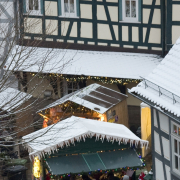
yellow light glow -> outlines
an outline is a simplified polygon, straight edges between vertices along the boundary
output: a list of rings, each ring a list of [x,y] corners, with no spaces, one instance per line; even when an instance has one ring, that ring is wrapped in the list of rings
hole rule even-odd
[[[104,121],[104,116],[101,116],[101,121]]]
[[[39,178],[40,176],[40,159],[39,161],[38,157],[35,157],[34,159],[33,172],[34,177]]]
[[[149,146],[151,146],[151,109],[148,107],[144,107],[146,108],[142,108],[141,111],[141,138],[142,140],[146,140],[149,141]],[[150,147],[147,151],[146,148],[143,147],[142,150],[142,157],[144,157],[150,152],[147,152],[151,149]]]

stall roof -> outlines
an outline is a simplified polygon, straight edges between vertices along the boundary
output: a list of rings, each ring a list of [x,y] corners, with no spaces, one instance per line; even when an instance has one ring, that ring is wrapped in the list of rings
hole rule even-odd
[[[112,107],[122,101],[127,98],[127,95],[125,95],[119,92],[115,91],[111,89],[98,84],[94,83],[82,89],[76,91],[61,98],[49,105],[42,109],[37,112],[39,112],[46,109],[62,104],[68,101],[70,101],[78,104],[100,113],[102,114],[104,113]]]
[[[7,87],[9,88],[3,87],[2,91],[0,93],[0,101],[1,103],[0,107],[2,110],[10,112],[11,111],[16,108],[17,108],[24,103],[24,102],[32,97],[32,95],[25,93],[13,88]]]
[[[133,79],[141,79],[140,76],[146,76],[159,64],[162,59],[160,56],[152,54],[147,54],[120,52],[113,52],[93,51],[77,50],[61,49],[57,49],[41,48],[33,47],[16,46],[9,57],[5,66],[4,65],[4,69],[9,70],[22,71],[29,72],[52,73],[72,75],[96,76],[103,77],[122,78]]]
[[[143,81],[135,87],[134,87],[128,92],[139,95],[140,96],[156,106],[164,109],[170,113],[178,117],[180,117],[180,38],[178,38],[178,39],[174,45],[166,56],[158,66],[146,77],[145,77]]]
[[[128,167],[138,167],[142,166],[142,162],[139,158],[136,153],[137,152],[132,149],[122,149],[124,150],[119,150],[110,152],[92,153],[83,154],[79,155],[67,156],[62,156],[56,157],[46,158],[47,165],[48,165],[53,175],[59,175],[63,174],[87,172],[99,170],[106,170],[119,168]]]
[[[22,138],[24,144],[27,148],[28,149],[30,158],[32,158],[36,156],[40,157],[43,156],[48,153],[49,154],[53,153],[56,149],[57,151],[59,147],[63,148],[65,146],[69,146],[71,142],[73,144],[77,141],[81,141],[81,139],[84,139],[84,142],[87,137],[97,136],[96,137],[97,140],[101,139],[103,141],[105,138],[109,141],[126,142],[124,143],[130,142],[131,146],[134,142],[136,146],[139,142],[142,146],[148,146],[148,141],[142,140],[134,134],[125,126],[120,124],[116,124],[107,122],[102,122],[90,119],[81,118],[73,116],[71,117],[52,125],[45,128],[32,133],[23,137]]]

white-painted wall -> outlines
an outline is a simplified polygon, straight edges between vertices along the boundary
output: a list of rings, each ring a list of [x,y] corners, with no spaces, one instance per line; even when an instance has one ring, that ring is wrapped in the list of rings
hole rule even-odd
[[[161,130],[166,133],[169,134],[169,120],[168,116],[167,116],[160,112],[157,113],[159,113],[160,127]]]
[[[161,161],[156,158],[155,159],[155,179],[158,180],[164,180],[164,176],[163,165]]]
[[[159,135],[155,130],[154,132],[154,147],[156,152],[161,155],[160,141],[160,139]]]

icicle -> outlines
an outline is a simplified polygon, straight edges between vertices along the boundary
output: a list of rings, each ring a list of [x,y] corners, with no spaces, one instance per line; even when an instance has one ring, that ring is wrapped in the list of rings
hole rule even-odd
[[[100,140],[99,139],[100,134],[96,134],[96,140]]]
[[[118,141],[119,146],[121,144],[122,138],[119,138]]]

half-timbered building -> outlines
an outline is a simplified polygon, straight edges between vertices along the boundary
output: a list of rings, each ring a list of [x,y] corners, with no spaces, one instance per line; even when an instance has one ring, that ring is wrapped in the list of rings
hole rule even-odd
[[[180,56],[179,52],[180,50],[180,37],[172,48],[167,55],[159,65],[137,86],[131,89],[130,92],[132,95],[144,102],[150,107],[151,111],[151,131],[152,147],[153,165],[154,179],[159,180],[180,180],[180,116],[180,109],[179,111],[180,103],[180,86],[179,82],[180,72],[179,70],[180,64],[179,60]],[[146,112],[146,116],[148,115]]]
[[[42,52],[46,51],[47,47],[56,49],[60,55],[59,59],[52,58],[50,64],[56,63],[65,56],[70,59],[76,59],[76,63],[73,62],[70,69],[65,71],[58,71],[57,65],[53,70],[48,69],[49,66],[39,74],[39,69],[33,68],[19,68],[16,73],[16,77],[21,77],[23,83],[21,87],[35,96],[42,97],[51,96],[55,99],[59,98],[67,94],[90,84],[97,82],[115,90],[119,91],[129,96],[127,101],[129,113],[129,118],[135,121],[140,119],[140,115],[139,111],[141,102],[136,99],[127,92],[126,89],[135,86],[141,79],[149,74],[159,63],[161,59],[159,55],[164,56],[175,42],[179,36],[180,20],[178,14],[180,7],[180,1],[176,0],[119,0],[24,0],[18,2],[17,6],[20,11],[20,16],[18,24],[20,25],[20,36],[19,46],[23,45],[28,46],[32,44],[38,46],[36,55],[32,57],[27,58],[26,62],[34,62],[35,58],[42,59]],[[42,83],[32,92],[32,87],[33,87],[41,81]],[[46,74],[47,78],[42,81],[43,74]],[[10,69],[7,64],[4,69]],[[41,66],[40,62],[35,65]]]

